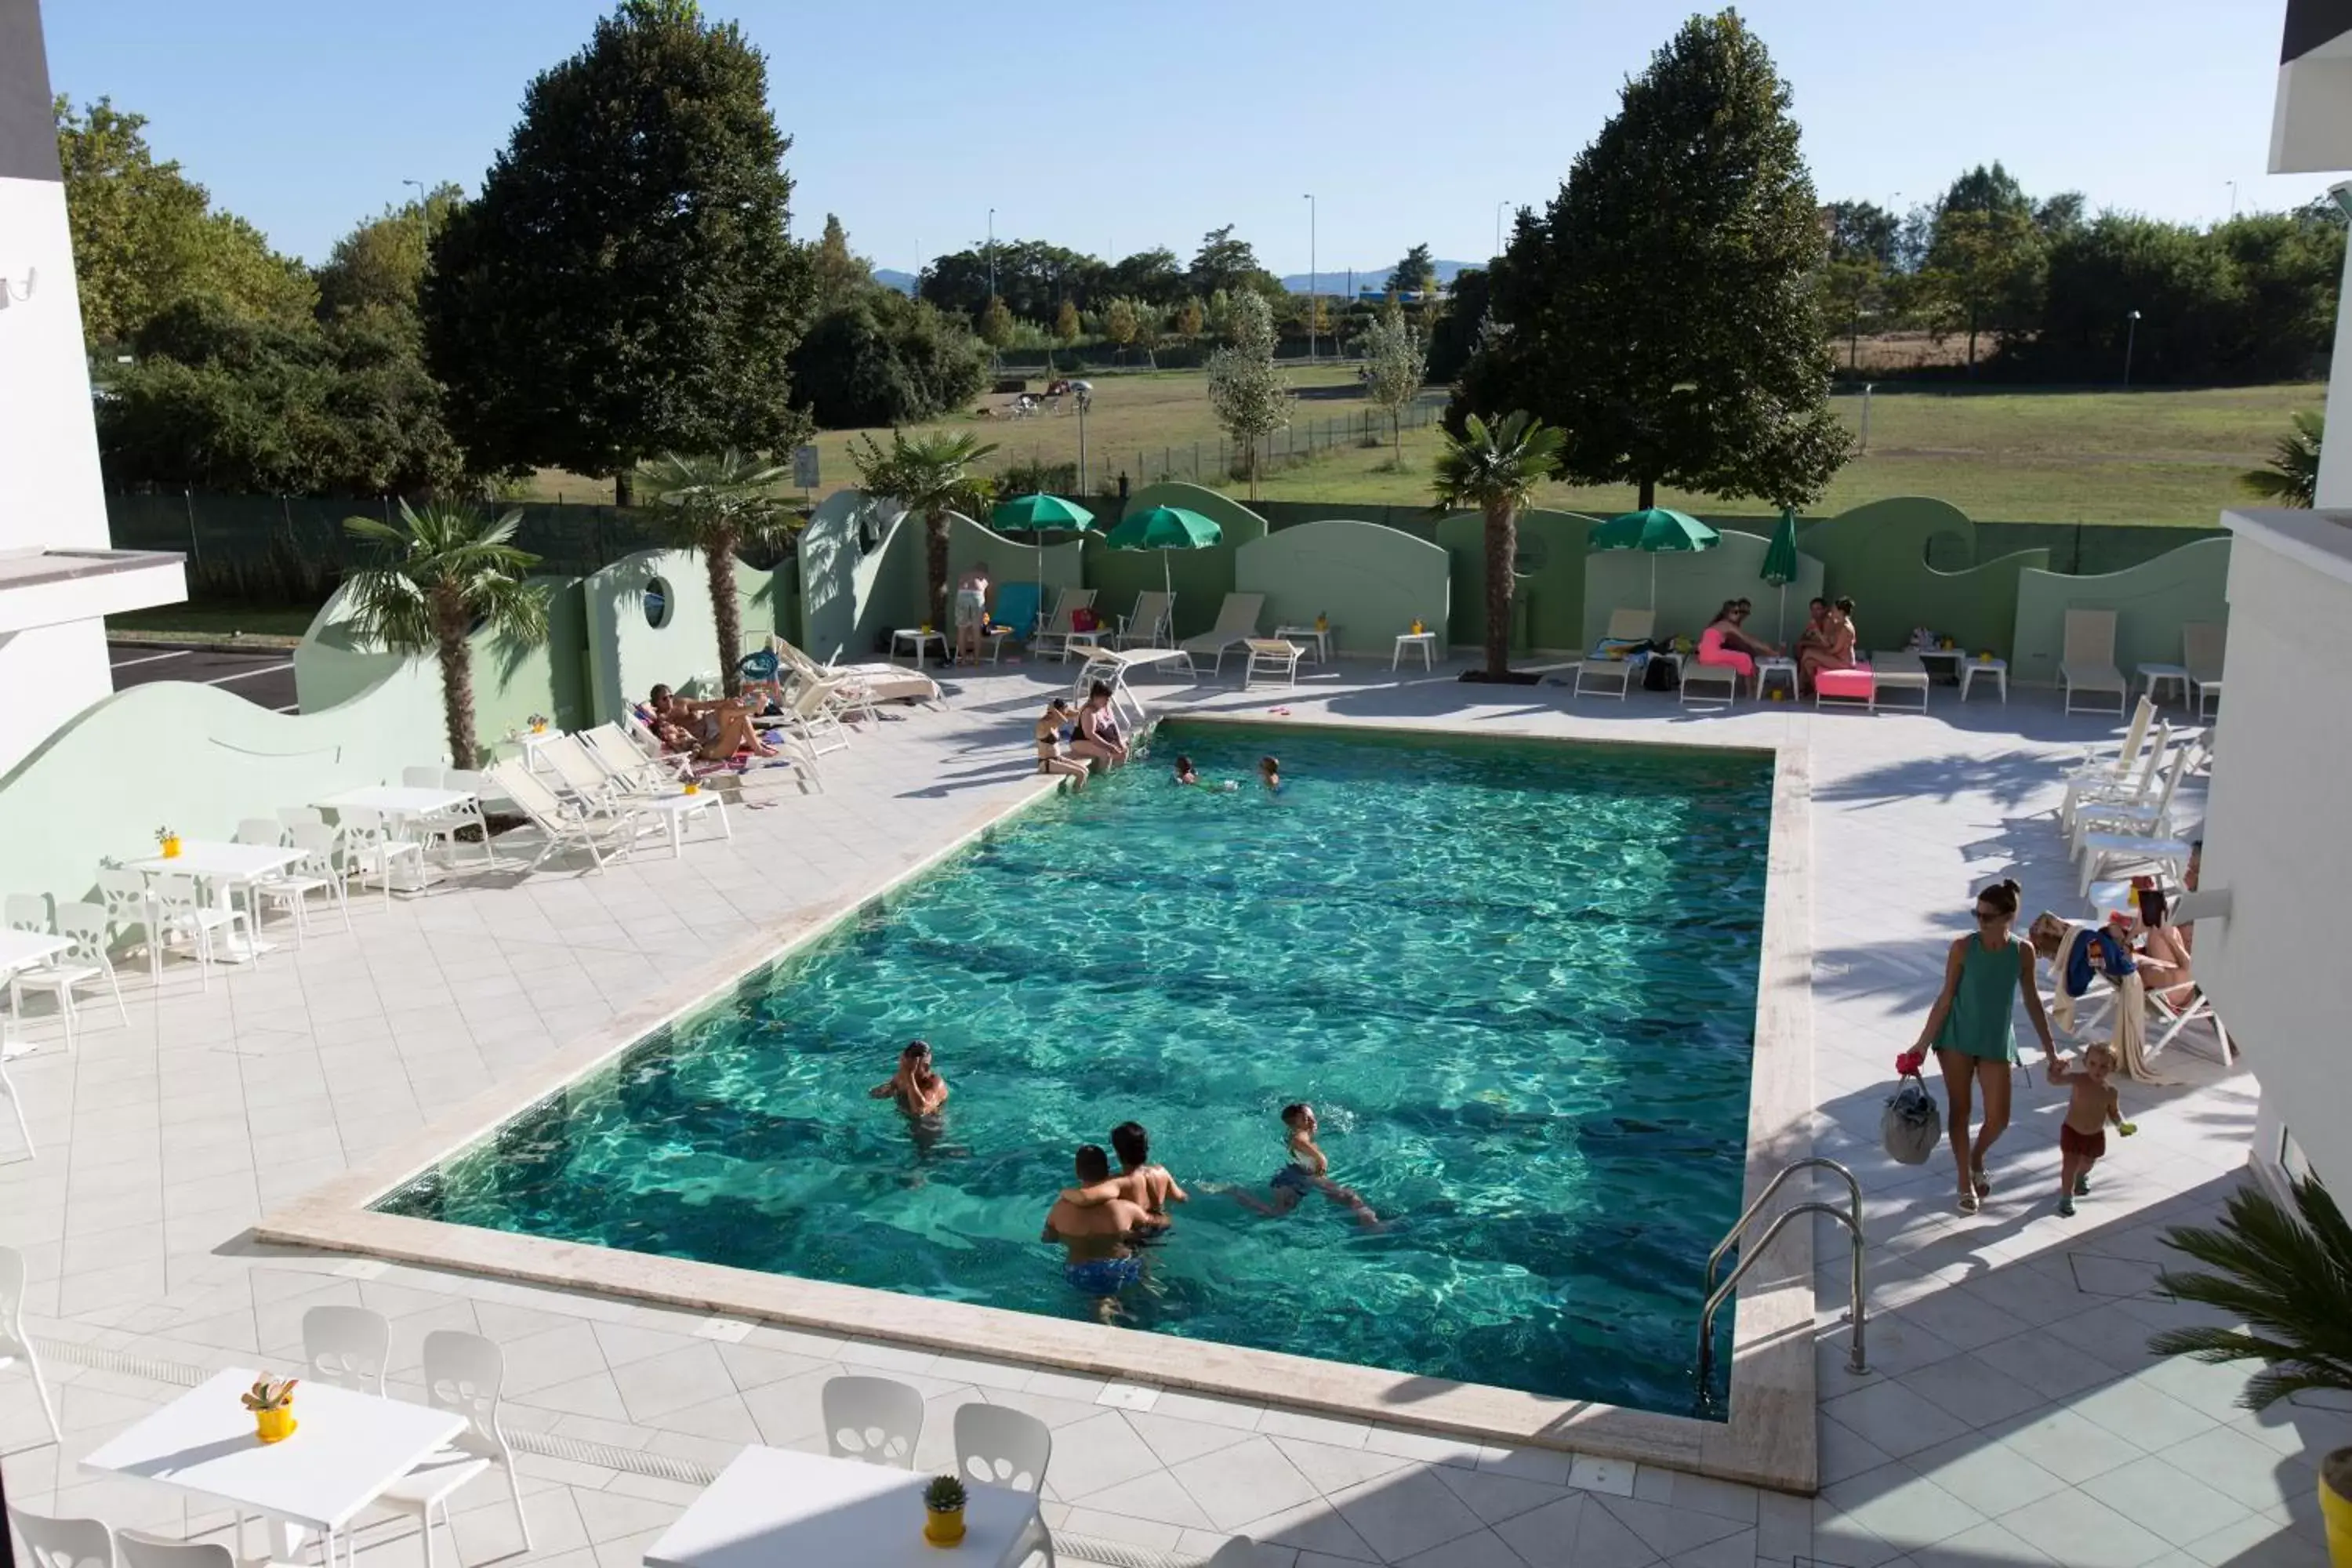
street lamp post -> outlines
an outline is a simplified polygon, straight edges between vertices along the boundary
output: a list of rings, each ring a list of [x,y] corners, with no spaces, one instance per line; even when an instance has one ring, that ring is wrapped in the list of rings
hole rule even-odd
[[[1086,418],[1089,399],[1087,395],[1080,395],[1076,397],[1078,424],[1077,491],[1082,495],[1087,494],[1087,474],[1086,436]]]
[[[989,300],[992,303],[996,297],[995,261],[993,252],[993,207],[989,207],[988,212],[988,238],[987,243],[989,275]]]
[[[1309,332],[1309,361],[1311,365],[1317,355],[1317,319],[1318,311],[1318,282],[1316,240],[1317,226],[1316,198],[1311,192],[1303,196],[1309,203],[1310,219],[1310,283],[1307,319]]]
[[[1496,203],[1494,257],[1500,258],[1503,254],[1502,233],[1502,225],[1504,210],[1507,204],[1507,199]]]
[[[2238,180],[2232,179],[2226,182],[2230,192],[2230,219],[2233,222],[2236,216],[2238,202]]]
[[[2137,324],[2141,318],[2141,312],[2134,308],[2127,312],[2127,343],[2123,373],[2123,387],[2127,390],[2130,384],[2131,368],[2136,342]]]

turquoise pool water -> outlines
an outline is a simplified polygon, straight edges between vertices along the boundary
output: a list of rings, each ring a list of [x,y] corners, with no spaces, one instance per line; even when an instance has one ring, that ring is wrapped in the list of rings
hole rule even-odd
[[[1659,749],[1539,746],[1169,724],[1142,762],[1084,792],[1040,805],[966,854],[440,1167],[379,1205],[403,1214],[1064,1317],[1089,1314],[1038,1230],[1076,1147],[1132,1117],[1193,1198],[1123,1303],[1132,1328],[1659,1410],[1689,1412],[1701,1266],[1741,1194],[1771,773],[1769,757]],[[1360,1191],[1389,1225],[1370,1234],[1319,1195],[1269,1219],[1212,1190],[1227,1182],[1264,1194],[1285,1152],[1278,1108],[1299,1099],[1318,1106],[1334,1177]],[[909,1037],[927,1037],[953,1090],[943,1135],[927,1148],[888,1102],[866,1098]],[[1168,782],[1180,750],[1211,779],[1244,778],[1269,747],[1283,759],[1285,792],[1203,793]]]

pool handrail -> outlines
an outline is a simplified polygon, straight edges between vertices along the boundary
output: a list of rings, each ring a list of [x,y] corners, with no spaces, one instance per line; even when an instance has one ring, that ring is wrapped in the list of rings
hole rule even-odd
[[[1780,1171],[1741,1215],[1709,1255],[1705,1276],[1706,1297],[1698,1331],[1697,1382],[1702,1400],[1709,1386],[1713,1360],[1712,1319],[1754,1262],[1761,1258],[1785,1226],[1799,1215],[1822,1213],[1838,1220],[1849,1230],[1851,1245],[1851,1338],[1848,1370],[1858,1374],[1867,1372],[1864,1343],[1865,1293],[1864,1276],[1865,1247],[1862,1197],[1858,1182],[1847,1167],[1827,1157],[1809,1156],[1790,1163]],[[1815,1201],[1796,1205],[1776,1217],[1752,1247],[1742,1247],[1739,1260],[1718,1287],[1715,1276],[1724,1256],[1740,1242],[1749,1224],[1790,1176],[1801,1171],[1817,1168],[1832,1171],[1846,1184],[1850,1199],[1846,1207]]]

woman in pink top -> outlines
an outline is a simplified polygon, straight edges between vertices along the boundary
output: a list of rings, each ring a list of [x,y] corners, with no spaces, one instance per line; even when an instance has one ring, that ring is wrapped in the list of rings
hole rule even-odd
[[[1701,665],[1731,668],[1742,678],[1752,678],[1755,672],[1754,657],[1776,655],[1778,649],[1747,636],[1739,626],[1746,613],[1738,601],[1727,601],[1699,637],[1696,662]]]

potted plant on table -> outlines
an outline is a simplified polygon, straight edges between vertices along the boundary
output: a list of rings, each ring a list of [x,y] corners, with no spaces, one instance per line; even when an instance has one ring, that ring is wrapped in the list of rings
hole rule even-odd
[[[178,858],[182,851],[181,838],[176,829],[167,826],[157,828],[155,835],[161,857],[166,859]]]
[[[262,1444],[274,1444],[292,1435],[298,1425],[290,1409],[292,1394],[299,1379],[275,1380],[264,1373],[241,1397],[241,1403],[255,1415],[258,1439]]]
[[[968,1498],[967,1489],[960,1479],[951,1473],[936,1476],[926,1487],[924,1496],[927,1513],[923,1537],[933,1545],[948,1546],[960,1542],[966,1531],[964,1510]]]
[[[2201,1325],[2165,1331],[2148,1341],[2153,1354],[2186,1354],[2213,1364],[2252,1359],[2266,1363],[2249,1382],[2238,1403],[2257,1411],[2306,1389],[2352,1392],[2352,1227],[2315,1177],[2294,1183],[2292,1209],[2254,1187],[2231,1195],[2216,1227],[2175,1226],[2163,1237],[2167,1245],[2208,1266],[2212,1272],[2161,1273],[2158,1285],[2181,1300],[2212,1307],[2245,1322],[2246,1328]],[[2336,1449],[2318,1459],[2318,1494],[2334,1568],[2352,1568],[2352,1446]]]

